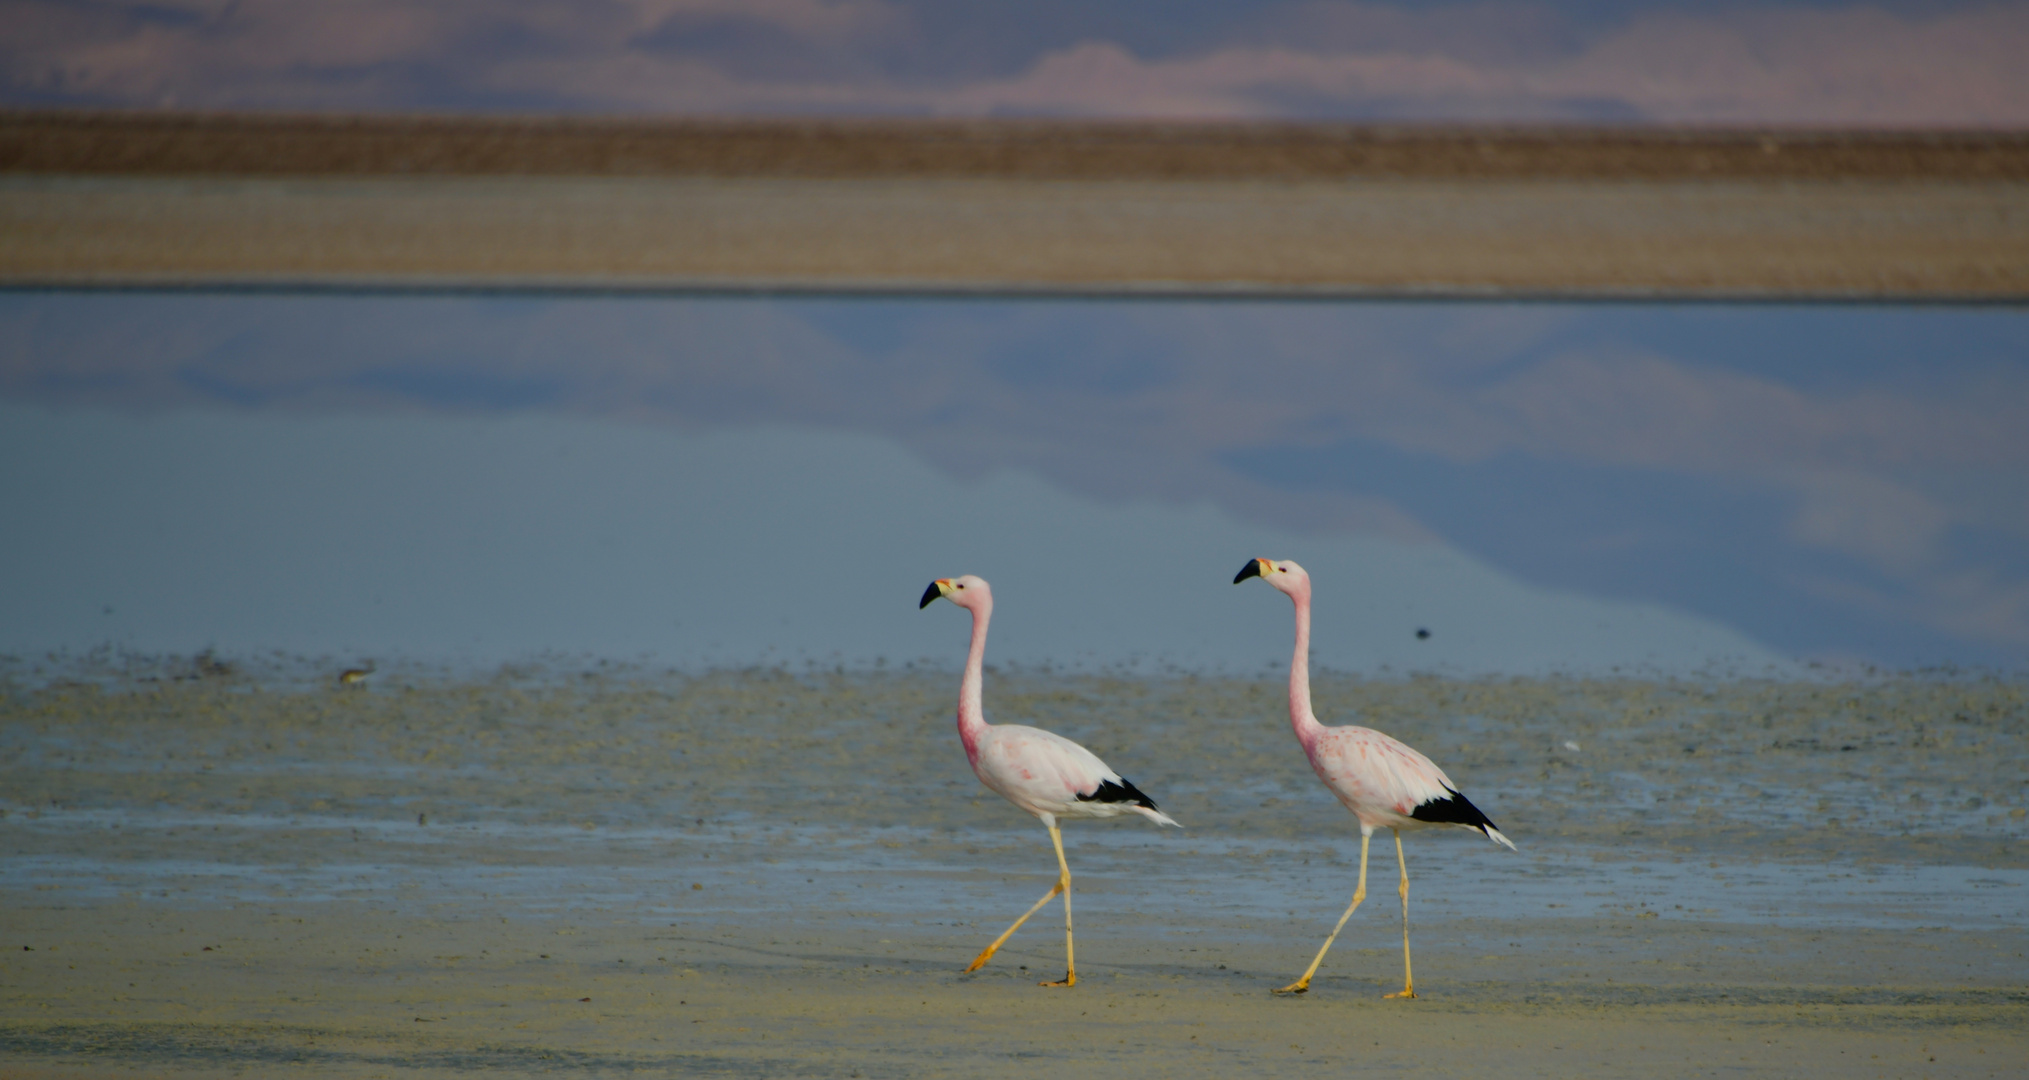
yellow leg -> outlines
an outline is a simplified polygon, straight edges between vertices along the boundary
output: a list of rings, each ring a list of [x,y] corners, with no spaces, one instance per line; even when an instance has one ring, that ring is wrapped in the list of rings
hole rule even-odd
[[[1074,949],[1072,935],[1071,880],[1062,845],[1060,830],[1053,823],[1049,829],[1060,867],[1058,888],[1063,892],[1066,922],[1066,940],[1067,974],[1063,980],[1055,982],[1043,982],[1042,986],[1069,987],[1076,985]]]
[[[1399,830],[1391,829],[1394,834],[1400,872],[1399,892],[1402,904],[1405,981],[1404,989],[1398,993],[1387,994],[1386,998],[1413,999],[1417,997],[1413,989],[1413,970],[1411,966],[1409,938],[1408,902],[1410,888]]]
[[[1060,866],[1060,877],[1054,885],[1004,932],[989,945],[964,969],[965,973],[973,972],[984,966],[1004,943],[1033,915],[1059,893],[1065,893],[1067,929],[1067,963],[1070,951],[1070,909],[1069,892],[1070,880],[1067,863],[1064,857],[1059,830],[1054,824],[1049,827]],[[1063,983],[1044,983],[1044,985],[1075,985],[1074,968]]]
[[[1363,828],[1359,875],[1357,886],[1350,904],[1302,977],[1294,983],[1273,992],[1280,994],[1300,994],[1306,992],[1310,982],[1337,935],[1366,896],[1366,884],[1368,849],[1371,832]]]
[[[1030,917],[1045,904],[1065,888],[1064,882],[1060,879],[1058,883],[1012,924],[1009,928],[982,951],[963,971],[967,973],[973,972],[984,966],[996,952],[1019,928]]]

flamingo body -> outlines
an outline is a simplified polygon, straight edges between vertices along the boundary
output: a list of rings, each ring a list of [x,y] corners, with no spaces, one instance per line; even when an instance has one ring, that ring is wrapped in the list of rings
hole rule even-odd
[[[1513,845],[1457,788],[1449,777],[1425,755],[1380,731],[1356,726],[1327,727],[1320,724],[1316,733],[1302,744],[1314,771],[1327,788],[1366,828],[1411,829],[1443,824],[1472,829],[1511,849]]]
[[[1103,819],[1135,813],[1160,825],[1178,826],[1150,798],[1085,747],[1054,733],[1023,725],[996,725],[985,722],[982,703],[983,655],[993,604],[990,586],[982,578],[967,576],[933,581],[922,595],[919,609],[942,597],[972,612],[972,636],[957,709],[957,728],[972,770],[983,785],[1039,819],[1049,831],[1060,867],[1058,883],[964,969],[968,972],[981,968],[1027,919],[1060,892],[1065,897],[1067,974],[1064,980],[1043,985],[1068,987],[1076,984],[1071,922],[1070,876],[1058,824],[1063,819]]]
[[[1177,824],[1157,809],[1155,803],[1086,748],[1055,733],[1022,725],[989,725],[977,742],[966,745],[973,772],[984,785],[1018,807],[1039,817],[1102,819],[1136,812],[1161,824]]]

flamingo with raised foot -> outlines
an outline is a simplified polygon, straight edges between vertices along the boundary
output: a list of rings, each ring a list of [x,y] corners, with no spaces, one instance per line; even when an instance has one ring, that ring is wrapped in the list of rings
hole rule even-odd
[[[1160,825],[1179,825],[1157,809],[1155,802],[1083,746],[1053,733],[1028,726],[986,723],[982,705],[983,655],[994,601],[987,581],[972,575],[933,581],[922,595],[919,609],[942,597],[972,613],[972,632],[957,711],[957,728],[972,770],[985,786],[1041,820],[1049,832],[1059,866],[1059,878],[1049,891],[963,969],[968,973],[982,968],[1023,923],[1060,892],[1063,896],[1066,922],[1066,977],[1043,986],[1068,987],[1076,985],[1069,872],[1059,826],[1059,819],[1110,818],[1135,813]]]
[[[1376,827],[1390,827],[1397,849],[1402,909],[1405,987],[1387,998],[1415,999],[1410,952],[1408,912],[1409,881],[1401,841],[1401,830],[1446,824],[1474,830],[1512,851],[1515,847],[1484,814],[1467,799],[1445,773],[1423,754],[1379,731],[1357,726],[1329,727],[1320,723],[1312,710],[1308,668],[1311,621],[1311,583],[1308,575],[1296,562],[1254,558],[1234,577],[1234,585],[1256,576],[1291,598],[1295,608],[1295,647],[1290,666],[1289,711],[1293,729],[1319,779],[1359,821],[1362,839],[1358,882],[1350,904],[1301,979],[1274,992],[1297,995],[1306,992],[1328,949],[1365,897],[1369,843]]]

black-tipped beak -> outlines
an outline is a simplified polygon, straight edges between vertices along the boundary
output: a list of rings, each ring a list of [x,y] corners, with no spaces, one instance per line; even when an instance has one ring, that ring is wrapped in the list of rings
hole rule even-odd
[[[928,604],[941,597],[942,593],[939,587],[939,583],[933,581],[924,592],[919,603],[919,610],[926,608]]]
[[[1233,579],[1233,583],[1237,584],[1249,578],[1261,576],[1261,559],[1251,559]]]

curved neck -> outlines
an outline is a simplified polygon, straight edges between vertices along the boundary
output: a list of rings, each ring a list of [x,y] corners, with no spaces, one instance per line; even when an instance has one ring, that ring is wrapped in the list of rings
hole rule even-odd
[[[957,718],[958,729],[969,756],[975,752],[978,740],[988,726],[984,719],[982,702],[983,658],[992,608],[990,601],[972,611],[973,623],[969,651],[961,684]]]
[[[1290,665],[1289,706],[1292,727],[1299,740],[1307,746],[1321,726],[1312,709],[1308,660],[1311,631],[1311,604],[1308,588],[1291,596],[1295,607],[1295,645]]]

